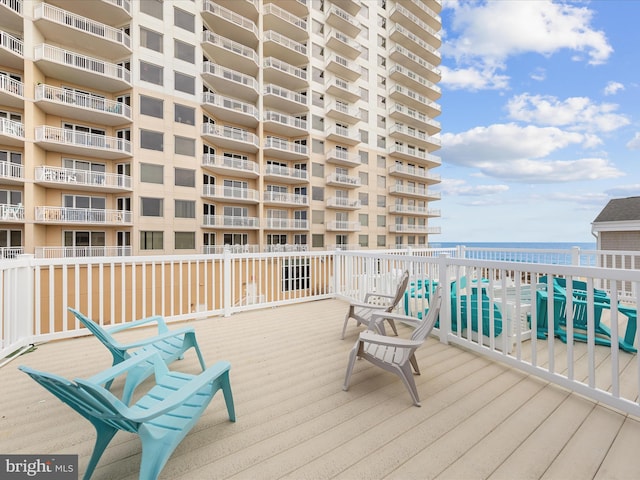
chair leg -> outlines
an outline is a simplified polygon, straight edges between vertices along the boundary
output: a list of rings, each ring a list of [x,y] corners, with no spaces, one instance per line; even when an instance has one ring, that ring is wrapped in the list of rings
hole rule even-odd
[[[351,305],[345,317],[345,319],[343,327],[341,339],[344,339],[345,337],[346,330],[349,319],[350,319],[354,312],[353,313],[353,308]]]
[[[415,406],[420,407],[421,405],[417,389],[411,368],[409,363],[405,363],[402,367],[399,367],[397,373],[401,378],[403,382],[408,390],[412,398],[413,402]]]
[[[97,436],[94,448],[84,475],[82,479],[86,480],[90,479],[96,467],[99,460],[112,439],[117,432],[117,429],[108,426],[104,424],[93,423],[96,430]]]
[[[230,384],[228,370],[223,377],[221,386],[223,393],[228,414],[229,418],[231,422],[235,422],[236,420],[234,404],[231,388]]]
[[[419,366],[415,357],[415,354],[412,354],[409,360],[414,370],[417,375],[421,375],[420,374]]]
[[[397,337],[398,335],[398,334],[396,326],[394,320],[390,319],[387,319],[388,322],[392,330]]]
[[[346,373],[343,388],[344,392],[348,390],[350,384],[350,380],[356,358],[363,343],[358,340],[350,351]]]

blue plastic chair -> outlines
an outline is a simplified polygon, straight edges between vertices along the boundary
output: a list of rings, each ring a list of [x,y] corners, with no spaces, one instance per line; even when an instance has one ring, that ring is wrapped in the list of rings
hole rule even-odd
[[[235,411],[229,379],[230,364],[225,361],[218,362],[198,375],[193,375],[170,371],[158,353],[150,351],[136,355],[86,380],[77,379],[73,382],[54,374],[38,371],[25,366],[18,367],[46,389],[92,423],[96,430],[97,436],[95,446],[83,478],[87,480],[91,477],[104,451],[118,430],[138,434],[142,445],[142,455],[139,476],[141,480],[156,479],[175,449],[196,423],[218,390],[222,389],[230,422],[235,422]],[[133,405],[129,406],[130,397],[123,396],[120,400],[103,386],[117,377],[138,368],[144,364],[150,364],[155,374],[155,385]],[[131,382],[127,375],[126,383]]]
[[[191,327],[186,327],[174,330],[169,330],[162,316],[154,316],[107,328],[103,327],[75,309],[69,308],[79,321],[96,337],[101,341],[112,354],[114,365],[143,352],[153,351],[158,352],[167,364],[181,358],[188,349],[194,348],[203,371],[207,368],[195,336],[195,330]],[[154,322],[157,323],[158,331],[157,335],[139,341],[128,343],[120,343],[111,334]],[[131,371],[129,374],[134,380],[126,388],[133,388],[149,376],[153,372],[152,365],[141,363],[137,369]],[[130,392],[123,392],[128,396]]]
[[[474,293],[470,295],[463,295],[458,299],[452,290],[451,301],[451,328],[455,333],[458,329],[458,318],[463,330],[467,328],[468,324],[468,318],[471,317],[471,329],[476,332],[479,332],[478,309],[478,288],[473,288]],[[483,336],[489,336],[491,332],[490,297],[486,294],[481,292],[480,298],[480,302],[482,329]],[[497,337],[502,333],[503,326],[502,321],[502,315],[497,303],[493,303],[493,320],[494,336]],[[460,313],[458,316],[458,304],[460,309]],[[468,315],[468,308],[472,309]]]

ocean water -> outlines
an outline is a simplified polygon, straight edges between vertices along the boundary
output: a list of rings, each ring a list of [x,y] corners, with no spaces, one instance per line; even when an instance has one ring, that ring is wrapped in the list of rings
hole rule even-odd
[[[430,247],[435,248],[450,248],[462,245],[469,247],[479,248],[522,249],[570,249],[574,247],[578,247],[585,250],[596,250],[596,241],[588,243],[582,242],[430,242]]]

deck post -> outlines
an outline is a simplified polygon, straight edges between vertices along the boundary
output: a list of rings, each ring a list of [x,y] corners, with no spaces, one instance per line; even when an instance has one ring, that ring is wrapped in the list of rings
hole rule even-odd
[[[451,293],[450,282],[448,272],[448,264],[449,254],[443,253],[438,256],[438,272],[439,278],[438,280],[442,290],[442,298],[439,319],[439,338],[441,343],[448,344],[448,336],[451,330]]]
[[[231,296],[232,282],[232,257],[230,248],[225,245],[223,252],[223,272],[222,276],[223,290],[223,301],[222,305],[224,317],[229,317],[231,314],[232,300]]]

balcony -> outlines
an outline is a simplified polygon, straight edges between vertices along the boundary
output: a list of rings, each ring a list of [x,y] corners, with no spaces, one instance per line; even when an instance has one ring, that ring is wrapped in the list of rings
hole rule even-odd
[[[356,210],[361,208],[361,201],[358,199],[352,199],[345,197],[329,197],[326,201],[326,207],[328,208],[346,210]]]
[[[203,197],[214,199],[221,201],[230,201],[236,203],[242,203],[255,204],[259,202],[260,196],[257,190],[245,188],[208,184],[203,186]]]
[[[268,136],[264,141],[263,147],[265,156],[268,156],[286,160],[303,160],[308,158],[309,154],[307,145],[289,141],[275,137]]]
[[[351,103],[355,102],[360,99],[360,90],[354,85],[341,78],[336,77],[331,75],[327,75],[325,86],[327,93]]]
[[[429,44],[400,24],[395,24],[390,34],[390,38],[398,44],[422,58],[432,65],[436,66],[441,63],[441,53],[436,48]]]
[[[429,100],[425,99],[426,103],[423,105],[423,109],[428,110],[428,115],[422,112],[398,103],[392,103],[389,108],[389,117],[402,123],[406,123],[417,128],[425,129],[431,136],[441,131],[441,126],[440,122],[433,119],[433,117],[440,114],[440,106]]]
[[[223,125],[204,123],[202,126],[202,136],[206,138],[219,147],[229,149],[236,151],[249,152],[254,153],[258,151],[259,147],[258,137],[255,134],[239,128]]]
[[[264,168],[264,180],[275,181],[279,183],[295,184],[306,183],[309,179],[308,171],[297,168],[291,168],[273,164],[267,164]]]
[[[220,118],[224,118],[226,122],[254,128],[256,127],[259,121],[259,110],[252,104],[246,103],[236,99],[205,91],[202,95],[202,105],[203,109],[215,116]]]
[[[400,159],[419,163],[430,168],[442,165],[439,157],[422,150],[417,149],[409,146],[393,144],[389,148],[389,156]]]
[[[233,254],[256,253],[259,252],[259,245],[251,244],[227,244],[225,245],[204,245],[202,249],[202,253],[208,255],[218,255],[223,254],[226,252]]]
[[[414,128],[396,124],[390,127],[388,135],[392,139],[412,144],[425,149],[430,152],[439,149],[441,145],[440,138],[428,135],[426,132],[419,131]]]
[[[360,132],[353,128],[346,128],[338,125],[334,125],[326,129],[325,133],[327,140],[334,141],[338,143],[349,145],[353,146],[361,143]]]
[[[24,184],[24,169],[23,165],[15,163],[3,161],[0,164],[0,178],[3,184],[22,185]]]
[[[294,207],[305,206],[309,206],[309,200],[308,195],[295,194],[271,191],[263,191],[263,200],[265,204],[275,204]]]
[[[390,12],[390,19],[397,23],[401,24],[411,31],[413,33],[424,39],[436,48],[440,48],[441,44],[441,35],[439,31],[439,24],[434,27],[432,27],[415,15],[401,4],[397,4]]]
[[[263,128],[265,133],[267,132],[287,136],[296,137],[306,135],[309,133],[307,120],[275,111],[264,111]]]
[[[390,68],[389,77],[394,80],[407,87],[416,91],[418,95],[422,93],[430,100],[434,101],[441,97],[441,88],[434,83],[406,68],[401,65],[395,64]]]
[[[50,185],[67,190],[87,190],[105,192],[116,192],[131,191],[132,187],[132,180],[130,176],[102,172],[46,166],[39,166],[35,168],[35,182],[47,185]]]
[[[309,13],[309,11],[311,0],[264,0],[263,3],[272,3],[276,5],[280,6],[284,8],[292,14],[302,18],[306,17]]]
[[[121,65],[111,63],[46,44],[40,44],[35,47],[35,55],[34,59],[39,69],[47,76],[78,85],[86,86],[93,89],[111,92],[117,92],[131,88],[130,71]]]
[[[128,211],[100,209],[80,208],[53,206],[35,206],[35,223],[58,224],[104,225],[111,226],[132,226],[132,213]]]
[[[207,30],[202,32],[202,47],[208,56],[215,58],[217,63],[227,67],[232,67],[240,72],[254,77],[257,75],[259,67],[259,58],[257,53],[254,49]]]
[[[210,62],[203,62],[202,74],[203,80],[213,88],[217,93],[225,95],[232,95],[236,98],[247,100],[252,103],[256,102],[259,95],[259,85],[257,80],[253,77],[220,65]]]
[[[350,221],[341,221],[336,220],[332,221],[328,221],[326,224],[326,230],[329,231],[353,232],[362,231],[362,226],[360,222]]]
[[[410,205],[396,204],[391,204],[388,208],[389,214],[404,215],[422,216],[431,217],[441,217],[441,210],[437,209],[429,209],[423,206]]]
[[[266,218],[264,224],[264,229],[271,230],[285,230],[289,231],[294,230],[309,230],[309,224],[308,220],[300,219],[274,218]]]
[[[415,234],[419,235],[432,234],[439,234],[441,229],[438,227],[429,227],[425,225],[397,224],[392,224],[388,227],[390,233],[396,233]]]
[[[94,134],[43,125],[35,128],[35,141],[38,145],[46,150],[78,155],[84,155],[104,159],[114,160],[126,158],[132,156],[132,150],[131,143],[127,140],[120,138]]]
[[[107,99],[101,96],[77,92],[39,83],[35,90],[35,101],[39,108],[49,114],[65,118],[69,118],[83,122],[114,126],[131,122],[132,118],[131,107],[123,103]]]
[[[328,163],[349,167],[356,167],[361,165],[361,161],[360,156],[356,153],[349,153],[348,151],[340,149],[333,149],[325,153],[325,161]]]
[[[227,215],[204,215],[202,224],[203,228],[241,229],[258,229],[260,226],[260,221],[258,217],[233,216]]]
[[[395,62],[405,67],[432,82],[439,82],[441,79],[441,71],[433,65],[406,48],[400,45],[397,45],[390,50],[389,58]]]
[[[339,121],[344,122],[351,124],[359,122],[361,120],[360,115],[360,109],[354,106],[346,105],[342,103],[338,102],[329,102],[325,107],[325,114],[329,117],[335,119]]]
[[[429,98],[411,89],[399,84],[391,84],[389,87],[389,91],[388,95],[391,99],[399,102],[408,108],[417,109],[429,109],[434,112],[435,108],[431,105],[435,105]],[[422,123],[428,123],[426,120]],[[434,125],[430,127],[433,129]]]
[[[118,60],[131,54],[131,39],[123,30],[98,22],[77,14],[46,3],[39,3],[34,6],[34,21],[38,29],[48,41],[60,45],[72,45],[91,55]]]
[[[131,20],[132,16],[130,0],[99,0],[90,2],[74,0],[47,0],[47,3],[55,5],[65,10],[72,11],[78,15],[112,25],[121,25]]]
[[[0,204],[0,221],[4,223],[5,222],[24,222],[25,218],[25,208],[20,204]]]
[[[360,22],[352,15],[335,5],[331,5],[327,13],[326,20],[326,24],[338,29],[353,38],[357,37],[361,30]]]
[[[307,96],[273,84],[269,84],[264,86],[264,98],[263,96],[264,107],[276,108],[281,111],[294,114],[300,113],[308,111],[308,100]]]
[[[357,59],[361,53],[361,45],[355,40],[337,30],[332,29],[327,33],[326,40],[327,46],[332,50],[341,55],[352,60]]]
[[[275,31],[271,30],[264,33],[263,52],[264,57],[269,57],[284,58],[295,65],[307,64],[309,60],[307,56],[308,50],[305,44],[295,41]]]
[[[279,32],[287,37],[299,42],[303,42],[307,40],[309,36],[307,29],[307,21],[273,3],[268,3],[263,6],[263,30],[267,31],[271,30]],[[287,2],[287,9],[289,9],[289,3],[293,4],[295,2]]]
[[[23,146],[25,139],[24,126],[22,123],[6,119],[7,118],[0,118],[0,144],[14,146]]]
[[[308,88],[308,78],[307,71],[273,57],[268,57],[263,60],[263,74],[265,83],[274,83],[293,90],[299,90],[304,88]]]
[[[0,75],[0,105],[16,108],[22,110],[24,107],[24,84],[6,75]]]
[[[361,186],[361,182],[360,177],[341,174],[334,172],[326,177],[326,184],[329,186],[334,186],[344,188],[357,188]]]
[[[390,176],[412,180],[416,180],[430,184],[440,183],[441,179],[440,175],[431,173],[427,168],[418,168],[414,166],[410,166],[395,164],[389,167],[388,171]]]
[[[340,77],[350,81],[354,81],[361,77],[361,69],[351,61],[335,53],[333,53],[326,57],[325,64],[325,69]]]
[[[228,39],[247,45],[254,49],[258,46],[259,31],[255,21],[231,10],[211,0],[203,0],[202,14],[203,20],[207,23],[208,27],[214,31],[223,32]]]
[[[309,245],[305,244],[272,244],[264,246],[264,252],[271,253],[278,253],[287,252],[285,253],[294,252],[305,252],[309,251]]]
[[[208,0],[221,5],[237,14],[250,19],[257,23],[259,15],[259,0]]]
[[[23,41],[7,32],[0,30],[0,65],[13,68],[21,71],[24,70],[24,45]]]
[[[257,178],[259,175],[259,166],[256,162],[239,158],[221,155],[204,154],[202,158],[202,165],[203,169],[224,175],[237,176],[252,178]]]
[[[417,198],[428,201],[433,201],[440,200],[441,196],[440,192],[432,192],[426,189],[426,188],[402,185],[392,185],[389,190],[390,194],[396,194],[408,197]]]
[[[35,258],[68,258],[105,257],[120,257],[133,255],[131,246],[73,246],[69,247],[59,246],[54,247],[35,247]]]
[[[22,0],[0,0],[0,28],[5,28],[10,31],[17,32],[23,32],[23,4]]]
[[[412,13],[418,18],[425,22],[427,25],[436,31],[439,31],[441,27],[441,18],[435,9],[439,12],[442,8],[441,4],[434,2],[430,2],[434,7],[434,9],[430,8],[423,0],[410,0],[407,2],[403,2],[402,6],[404,7]]]

